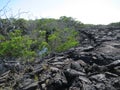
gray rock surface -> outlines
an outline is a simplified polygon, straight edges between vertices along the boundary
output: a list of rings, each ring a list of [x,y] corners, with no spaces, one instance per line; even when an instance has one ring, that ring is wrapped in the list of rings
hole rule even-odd
[[[41,61],[38,57],[35,62],[31,64],[27,63],[28,64],[23,64],[19,62],[15,61],[10,61],[10,62],[1,60],[0,65],[0,87],[4,90],[8,90],[12,87],[13,90],[120,90],[120,27],[106,26],[98,26],[94,27],[86,28],[79,30],[81,35],[80,42],[80,46],[71,49],[67,51],[62,53],[56,54],[53,56],[47,57]]]

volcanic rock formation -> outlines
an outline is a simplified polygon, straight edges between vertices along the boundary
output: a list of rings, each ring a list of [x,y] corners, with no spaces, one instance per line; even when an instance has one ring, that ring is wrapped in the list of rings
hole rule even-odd
[[[12,87],[16,90],[120,90],[120,27],[108,26],[96,26],[92,27],[86,28],[79,30],[80,34],[80,44],[79,46],[75,48],[71,48],[71,49],[67,51],[62,53],[58,53],[45,58],[43,60],[37,59],[36,59],[34,63],[23,64],[17,61],[4,61],[4,63],[2,59],[0,66],[0,87],[4,87],[5,89],[6,90],[11,90],[8,88]]]

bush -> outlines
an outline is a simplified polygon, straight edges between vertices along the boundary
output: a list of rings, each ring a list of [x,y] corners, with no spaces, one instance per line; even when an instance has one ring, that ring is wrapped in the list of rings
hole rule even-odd
[[[5,57],[14,57],[18,58],[21,57],[26,59],[27,58],[32,58],[37,56],[39,57],[43,57],[51,53],[60,52],[67,50],[70,48],[77,46],[79,42],[78,40],[79,36],[77,30],[78,29],[79,29],[82,24],[83,23],[74,20],[73,18],[69,17],[62,17],[59,19],[43,19],[32,21],[32,23],[29,19],[28,21],[23,19],[11,19],[11,24],[6,25],[6,23],[3,19],[2,25],[5,27],[3,27],[0,31],[4,32],[5,30],[5,34],[3,33],[0,34],[0,56]],[[22,30],[15,30],[16,28]],[[7,29],[3,29],[6,27],[7,27]],[[5,20],[7,20],[6,18]]]
[[[78,34],[75,30],[67,28],[63,29],[65,30],[58,30],[52,34],[50,35],[48,41],[49,39],[49,44],[52,52],[56,52],[54,51],[58,52],[61,52],[69,49],[78,45],[78,41],[77,38]]]
[[[78,45],[79,44],[78,41],[72,39],[70,40],[69,40],[57,47],[56,51],[59,52],[61,52],[69,49]]]
[[[9,37],[10,38],[0,43],[0,55],[6,57],[4,56],[15,57],[22,57],[27,58],[31,56],[35,56],[35,52],[33,51],[31,51],[30,47],[33,42],[28,35],[23,36],[21,35],[21,31],[19,30],[15,30],[15,32],[10,32],[8,35]]]

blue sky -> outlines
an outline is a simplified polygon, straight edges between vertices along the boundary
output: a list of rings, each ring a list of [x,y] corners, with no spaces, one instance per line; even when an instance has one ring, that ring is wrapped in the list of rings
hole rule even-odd
[[[99,24],[107,24],[112,22],[116,22],[120,21],[120,0],[11,0],[7,8],[8,12],[9,10],[9,15],[13,16],[19,12],[29,12],[27,13],[21,14],[20,18],[21,17],[23,17],[27,19],[47,18],[59,18],[61,16],[70,16],[84,23]],[[0,0],[0,8],[5,5],[5,3],[9,0]]]

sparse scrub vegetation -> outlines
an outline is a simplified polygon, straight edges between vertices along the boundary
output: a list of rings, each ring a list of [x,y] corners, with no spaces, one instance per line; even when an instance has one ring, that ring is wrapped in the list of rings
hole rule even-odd
[[[53,53],[62,52],[78,45],[79,43],[79,38],[78,40],[79,34],[77,30],[78,28],[79,27],[84,25],[80,22],[74,20],[73,18],[64,16],[59,19],[51,19],[46,18],[34,20],[15,19],[13,18],[9,19],[0,19],[0,33],[1,31],[0,38],[0,57],[13,57],[17,58],[21,57],[25,59],[27,59],[35,57],[43,57],[49,54]],[[9,25],[7,27],[8,21],[10,21]],[[4,28],[5,27],[7,28]]]

